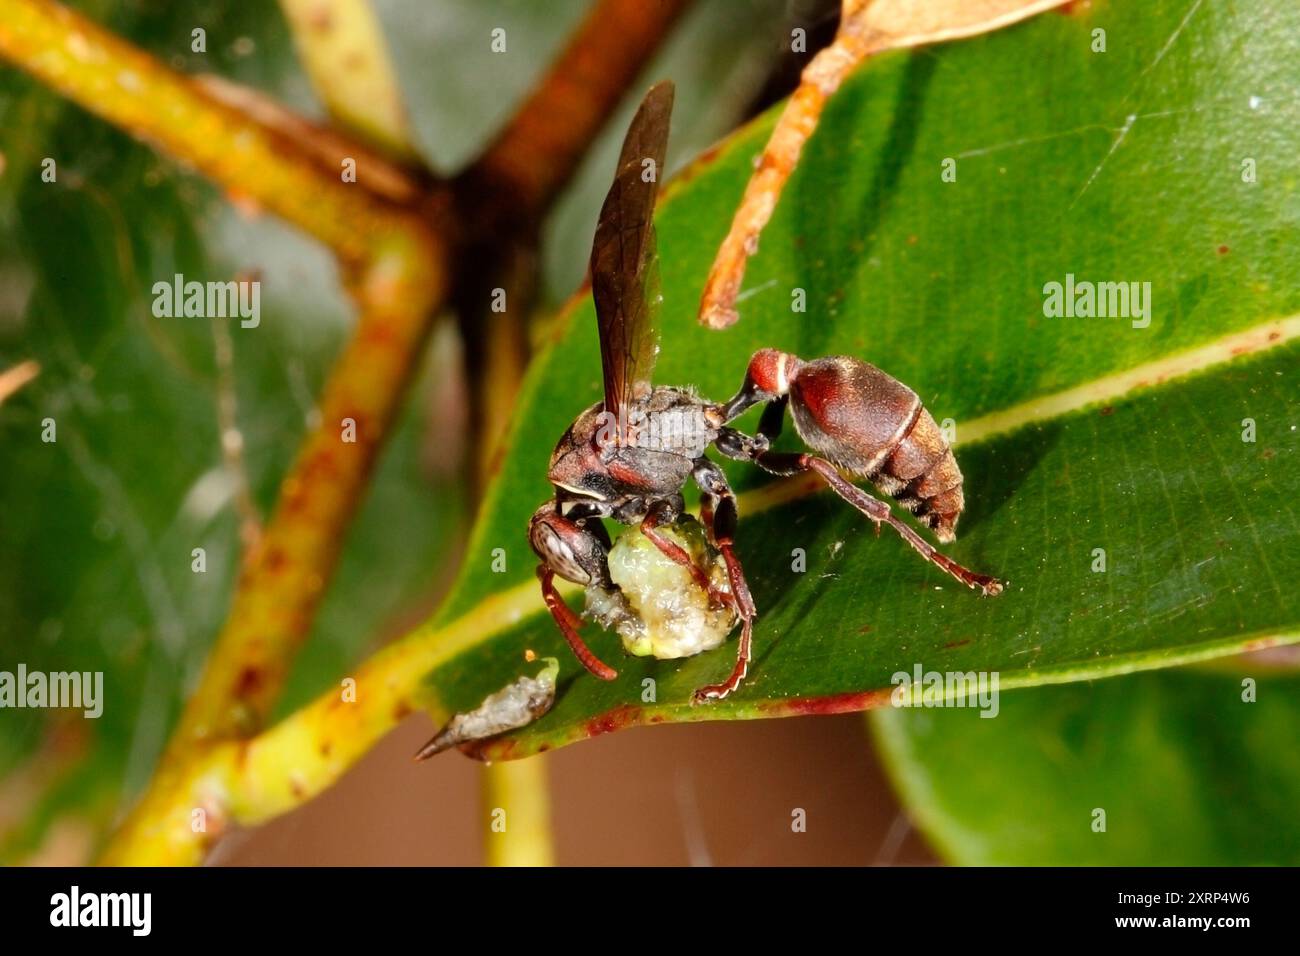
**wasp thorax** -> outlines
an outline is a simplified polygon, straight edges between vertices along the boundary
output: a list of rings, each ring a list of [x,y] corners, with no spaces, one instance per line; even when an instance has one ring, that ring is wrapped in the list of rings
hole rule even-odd
[[[660,533],[681,547],[708,576],[715,593],[711,596],[686,567],[669,558],[636,528],[629,528],[615,543],[608,556],[609,574],[620,590],[611,592],[595,586],[586,589],[586,615],[618,634],[628,654],[666,659],[687,657],[718,647],[724,642],[738,619],[730,604],[723,604],[717,597],[730,594],[725,562],[720,553],[710,545],[700,523],[687,515],[671,526],[660,526]]]
[[[630,410],[624,421],[618,415],[603,410],[598,414],[594,442],[602,452],[622,447],[669,452],[679,452],[684,449],[704,448],[713,441],[722,422],[715,407],[694,399],[693,393],[676,389],[661,389],[652,401]]]

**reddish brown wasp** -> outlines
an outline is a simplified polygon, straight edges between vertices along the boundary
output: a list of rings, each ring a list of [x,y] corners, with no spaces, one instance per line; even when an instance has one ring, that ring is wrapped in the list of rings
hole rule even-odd
[[[649,90],[626,134],[613,184],[600,211],[590,263],[603,369],[604,400],[583,412],[558,441],[547,474],[557,494],[534,513],[529,530],[530,543],[542,561],[537,570],[546,603],[574,653],[593,675],[609,681],[618,675],[589,650],[579,632],[581,620],[564,602],[553,584],[555,575],[587,587],[616,590],[606,562],[611,543],[601,518],[637,527],[669,558],[688,567],[699,585],[733,608],[743,624],[735,667],[726,681],[697,689],[694,701],[722,698],[737,688],[747,673],[756,610],[733,544],[737,515],[735,499],[722,469],[704,454],[710,446],[728,458],[752,462],[777,476],[812,471],[878,526],[887,522],[921,555],[964,584],[989,596],[1002,592],[1001,582],[968,570],[937,551],[883,503],[842,476],[841,471],[866,478],[917,516],[943,542],[952,541],[963,505],[962,476],[944,436],[913,391],[875,367],[844,355],[807,362],[772,348],[754,354],[739,393],[725,404],[710,403],[688,388],[649,384],[656,351],[654,317],[659,299],[653,212],[665,156],[674,88],[665,81]],[[660,531],[684,514],[683,487],[692,478],[701,491],[701,518],[710,540],[725,559],[730,592],[717,591],[685,551]],[[771,451],[788,407],[797,433],[814,454]],[[757,434],[751,437],[727,424],[758,403],[766,403]]]

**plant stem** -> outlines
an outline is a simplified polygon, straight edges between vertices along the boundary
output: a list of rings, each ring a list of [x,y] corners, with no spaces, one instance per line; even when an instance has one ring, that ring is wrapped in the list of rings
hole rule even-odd
[[[554,866],[554,849],[552,843],[547,765],[543,754],[530,759],[495,763],[484,767],[483,790],[486,830],[485,853],[488,864],[494,866]]]
[[[376,238],[424,229],[417,214],[377,197],[364,187],[366,169],[359,169],[356,183],[343,183],[340,166],[327,167],[318,156],[308,155],[286,133],[256,122],[206,89],[202,83],[178,73],[79,14],[49,0],[0,0],[0,58],[7,59],[86,109],[198,169],[247,207],[268,209],[326,243],[346,261],[356,263],[366,260]]]
[[[408,163],[417,158],[400,89],[391,65],[381,26],[368,0],[278,0],[290,26],[300,58],[316,90],[338,127],[383,150],[388,157]]]
[[[230,614],[210,657],[202,681],[188,705],[173,739],[177,746],[224,736],[245,736],[260,729],[275,702],[333,568],[344,532],[358,503],[429,328],[429,317],[442,292],[441,275],[431,270],[428,251],[394,241],[378,248],[376,261],[364,275],[356,293],[362,310],[356,332],[335,364],[318,404],[319,423],[309,432],[280,490],[279,500],[257,550],[240,577]]]
[[[598,0],[532,94],[472,168],[473,179],[509,185],[509,198],[534,214],[546,208],[571,177],[594,138],[692,0]]]
[[[351,184],[322,161],[319,145],[301,142],[305,124],[293,124],[293,134],[256,119],[203,85],[184,77],[82,17],[46,0],[0,0],[0,53],[97,114],[207,173],[234,195],[275,212],[327,243],[348,267],[345,280],[361,314],[354,334],[337,361],[318,403],[319,422],[305,438],[261,541],[240,575],[230,613],[148,791],[116,840],[110,857],[131,858],[163,832],[169,858],[191,854],[210,830],[192,831],[192,811],[202,808],[218,825],[235,799],[230,788],[236,780],[246,785],[247,744],[217,747],[215,742],[247,737],[260,730],[278,696],[335,564],[340,546],[447,285],[449,244],[424,218],[429,198],[403,205],[365,187],[365,165]],[[334,139],[336,147],[351,152],[346,142]]]

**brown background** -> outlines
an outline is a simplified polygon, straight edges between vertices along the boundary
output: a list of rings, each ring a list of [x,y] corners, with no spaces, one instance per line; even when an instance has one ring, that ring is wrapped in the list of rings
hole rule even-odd
[[[877,761],[860,714],[638,728],[587,741],[548,754],[557,860],[560,865],[887,865],[935,863],[935,858],[902,813]],[[213,863],[252,865],[476,865],[482,863],[488,816],[480,798],[480,766],[457,753],[444,754],[425,764],[412,764],[411,755],[435,730],[425,716],[407,720],[332,789],[304,807],[258,829],[232,835],[215,851]],[[806,810],[807,832],[792,833],[791,814],[796,807]]]

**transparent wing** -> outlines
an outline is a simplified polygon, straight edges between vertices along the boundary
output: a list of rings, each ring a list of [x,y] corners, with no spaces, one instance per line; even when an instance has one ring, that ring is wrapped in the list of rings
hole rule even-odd
[[[666,81],[652,87],[643,100],[626,134],[614,180],[600,212],[590,262],[602,360],[606,411],[616,414],[622,437],[627,437],[630,407],[637,398],[648,394],[657,348],[656,318],[661,300],[653,215],[665,158],[674,93],[673,83]]]

